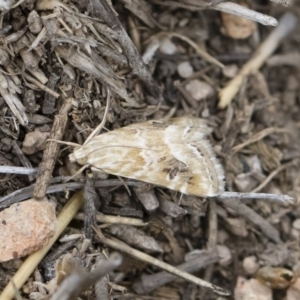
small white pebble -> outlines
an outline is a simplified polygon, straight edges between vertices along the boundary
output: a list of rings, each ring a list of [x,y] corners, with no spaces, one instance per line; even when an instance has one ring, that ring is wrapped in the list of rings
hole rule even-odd
[[[220,265],[223,266],[228,266],[232,261],[232,256],[230,251],[228,247],[224,245],[217,245],[217,249],[218,253],[221,258],[219,262]]]
[[[13,5],[13,3],[14,5],[13,0],[0,0],[0,10],[2,11],[6,11],[10,9]]]
[[[160,49],[161,53],[169,55],[172,55],[176,53],[177,49],[176,45],[170,40],[169,39],[165,39],[161,41],[159,49]]]
[[[204,99],[208,97],[213,95],[214,91],[212,87],[207,83],[199,80],[198,79],[194,79],[187,83],[185,86],[186,91],[196,100],[199,101]]]
[[[247,275],[252,275],[256,273],[260,267],[258,261],[257,263],[257,258],[254,256],[247,256],[249,257],[245,257],[243,261],[243,266],[244,270]]]
[[[201,114],[201,117],[204,118],[208,118],[210,115],[209,109],[207,108],[203,110]]]
[[[224,76],[228,78],[233,78],[237,75],[238,71],[238,69],[237,65],[233,64],[232,65],[228,65],[223,68],[222,71]]]
[[[183,78],[187,78],[191,76],[194,72],[193,68],[189,62],[187,61],[185,62],[181,62],[177,67],[177,71],[179,75]]]
[[[99,100],[94,100],[93,102],[93,106],[97,111],[97,109],[101,108],[101,104]]]
[[[300,230],[300,219],[296,219],[293,223],[293,225],[292,225],[294,229]]]

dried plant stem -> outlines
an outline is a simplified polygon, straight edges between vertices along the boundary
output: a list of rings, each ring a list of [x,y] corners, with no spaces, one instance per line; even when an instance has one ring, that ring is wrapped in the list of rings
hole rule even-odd
[[[43,158],[40,164],[36,184],[33,193],[33,197],[39,200],[44,198],[46,194],[47,189],[49,185],[53,170],[55,165],[59,150],[59,144],[55,142],[49,141],[46,148],[43,154]],[[72,104],[70,99],[67,99],[61,108],[58,115],[56,115],[51,132],[49,138],[59,140],[63,138],[64,133],[67,123],[68,117],[68,113],[71,108]]]
[[[33,192],[35,185],[31,185],[31,186],[23,188],[1,198],[0,199],[0,209],[10,206],[10,205],[32,197]],[[65,183],[59,184],[54,184],[48,187],[46,192],[47,194],[65,191],[68,190],[77,190],[83,188],[83,183],[77,182],[69,182]],[[99,180],[95,182],[95,187],[109,187],[122,185],[121,181],[114,179],[109,180]],[[142,184],[142,183],[132,180],[126,180],[126,184],[130,186],[138,186]],[[58,182],[55,180],[60,178],[60,177],[51,180],[50,182],[54,183]],[[70,180],[70,177],[67,177],[66,180]]]
[[[299,161],[297,159],[285,164],[283,164],[276,169],[272,172],[269,175],[260,185],[250,192],[252,193],[256,193],[263,189],[272,179],[274,177],[279,173],[284,170],[294,165],[295,165],[296,161],[297,162]]]
[[[252,209],[246,205],[235,199],[230,199],[230,198],[225,201],[222,201],[222,205],[229,207],[229,208],[234,210],[237,214],[250,222],[258,226],[264,235],[276,243],[281,243],[280,235],[278,230],[274,227],[265,219],[258,214]]]
[[[110,104],[110,102],[111,96],[110,91],[108,87],[106,88],[107,94],[107,99],[106,106],[104,114],[103,119],[100,124],[96,127],[86,140],[84,143],[85,146],[94,136],[98,135],[102,128],[104,127],[106,120],[107,115],[109,110]]]
[[[218,233],[218,224],[217,207],[216,200],[214,199],[210,199],[209,204],[209,212],[208,216],[209,220],[208,239],[207,248],[218,253],[216,249]],[[203,278],[207,281],[210,281],[212,277],[214,269],[214,264],[209,264],[205,270]],[[205,299],[205,297],[207,290],[203,289],[201,291],[201,298]]]
[[[294,14],[290,13],[285,13],[283,17],[280,19],[279,24],[273,31],[269,36],[260,46],[256,51],[251,59],[243,66],[238,75],[227,84],[219,93],[220,100],[219,105],[220,108],[224,108],[230,104],[232,100],[238,92],[242,84],[245,77],[258,70],[263,64],[266,60],[275,50],[283,39],[295,29],[297,22],[297,18]]]
[[[21,175],[32,175],[36,173],[37,171],[36,169],[32,168],[23,167],[7,166],[0,166],[0,173],[18,174]]]
[[[24,154],[15,140],[14,142],[13,140],[12,145],[21,163],[25,168],[32,169],[32,165],[30,161]],[[29,181],[33,181],[35,179],[33,175],[32,177],[32,174],[28,174]]]
[[[292,197],[288,195],[277,194],[261,193],[256,193],[252,192],[250,193],[230,192],[224,192],[216,197],[220,200],[226,200],[232,198],[238,198],[239,200],[248,199],[262,199],[274,201],[281,203],[289,204],[294,205],[296,204],[298,200],[296,197]]]
[[[262,24],[265,25],[273,26],[277,26],[278,24],[277,20],[271,16],[265,15],[250,9],[244,6],[231,2],[227,1],[229,2],[223,2],[216,4],[218,5],[211,6],[208,8],[215,10],[238,16],[249,19]]]
[[[13,282],[17,289],[20,289],[49,250],[64,230],[68,224],[73,218],[77,213],[83,203],[83,199],[82,195],[79,191],[70,199],[59,214],[58,219],[56,231],[54,236],[50,240],[47,246],[37,251],[32,254],[26,259],[8,284],[3,291],[0,296],[0,300],[9,300],[13,298],[15,294],[15,290],[12,283]]]
[[[149,275],[143,275],[133,284],[133,288],[136,293],[141,294],[145,294],[150,292],[161,286],[162,286],[171,282],[177,278],[176,276],[165,271],[163,271],[158,273]],[[186,262],[176,267],[176,268],[185,272],[192,273],[196,272],[219,261],[220,258],[216,250],[207,250],[202,253],[195,259]]]
[[[235,146],[232,149],[234,155],[236,153],[245,147],[261,140],[265,137],[271,134],[276,133],[285,133],[289,131],[289,130],[284,128],[280,128],[270,127],[271,128],[266,128],[250,137],[248,140],[243,143],[240,144]]]
[[[128,60],[129,65],[132,69],[133,73],[137,75],[142,82],[143,82],[149,93],[159,101],[157,102],[161,102],[163,98],[161,91],[158,85],[154,80],[146,65],[144,63],[137,49],[119,20],[112,8],[107,2],[107,0],[90,0],[90,5],[91,13],[97,18],[104,20],[107,25],[112,28],[116,35],[116,39],[119,43],[123,50]]]
[[[129,255],[137,259],[155,266],[177,276],[182,278],[199,286],[209,288],[214,292],[220,295],[230,295],[230,292],[223,289],[215,285],[205,281],[179,269],[159,260],[152,257],[127,245],[122,242],[115,239],[107,238],[103,235],[99,229],[94,227],[94,229],[101,243],[118,250],[124,252]]]
[[[118,216],[106,215],[98,213],[96,215],[96,221],[100,223],[113,224],[121,224],[133,226],[148,226],[148,223],[143,222],[142,220],[133,218]],[[75,219],[80,220],[84,220],[84,214],[82,213],[78,213],[75,218]]]
[[[120,265],[122,261],[122,256],[114,252],[108,259],[102,262],[100,266],[99,266],[91,272],[86,274],[87,273],[80,273],[76,272],[71,275],[64,280],[62,284],[58,290],[51,298],[51,300],[69,300],[76,299],[82,291],[83,292],[93,285],[100,279],[107,274],[112,271]]]

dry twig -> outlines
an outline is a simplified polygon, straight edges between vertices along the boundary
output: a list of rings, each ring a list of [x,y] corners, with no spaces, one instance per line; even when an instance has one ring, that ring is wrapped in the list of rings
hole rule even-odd
[[[219,93],[220,100],[219,105],[220,108],[224,108],[230,104],[232,100],[238,92],[242,84],[245,77],[258,70],[268,58],[275,50],[283,39],[292,32],[295,28],[297,24],[297,18],[294,14],[290,13],[286,13],[280,20],[278,25],[264,42],[260,46],[256,51],[253,56],[242,68],[236,77],[229,82]]]
[[[44,199],[47,189],[49,185],[53,170],[55,165],[59,150],[59,144],[55,142],[50,141],[47,147],[44,151],[43,158],[40,164],[36,184],[33,193],[33,197],[37,199]],[[57,114],[52,128],[49,139],[62,140],[64,133],[67,123],[68,117],[68,113],[71,108],[71,102],[69,98],[63,105],[60,110],[58,116]]]
[[[178,269],[166,263],[154,258],[127,245],[115,239],[106,238],[101,232],[98,228],[94,228],[95,231],[100,242],[113,248],[121,251],[137,259],[155,266],[164,270],[170,273],[180,277],[199,286],[209,288],[214,292],[220,295],[230,295],[230,292],[223,289],[215,285],[205,281],[192,275]]]

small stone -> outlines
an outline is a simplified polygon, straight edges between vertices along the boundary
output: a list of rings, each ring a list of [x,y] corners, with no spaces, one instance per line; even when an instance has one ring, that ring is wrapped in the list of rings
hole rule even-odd
[[[248,235],[248,231],[247,229],[245,220],[240,218],[227,218],[225,219],[227,224],[228,230],[233,233],[233,234],[238,236],[245,237]]]
[[[299,230],[300,230],[300,219],[296,219],[293,223],[293,225],[292,225],[294,229]]]
[[[234,78],[237,74],[239,69],[238,69],[237,65],[233,64],[232,65],[228,65],[223,68],[222,71],[224,76],[228,78]]]
[[[11,205],[10,207],[0,212],[0,262],[11,260],[26,256],[42,248],[47,245],[50,239],[55,233],[57,221],[55,213],[55,205],[47,200],[39,201],[32,199]]]
[[[193,68],[189,62],[187,61],[185,62],[181,62],[177,67],[177,71],[179,75],[183,78],[187,78],[191,76],[194,72]]]
[[[159,49],[163,54],[172,55],[176,53],[177,49],[176,45],[170,40],[169,39],[165,39],[161,41]]]
[[[45,142],[49,136],[50,134],[50,132],[40,132],[42,131],[38,128],[36,128],[34,132],[28,132],[25,137],[23,144],[22,151],[26,154],[30,155],[35,153],[40,150],[44,150],[45,148]]]
[[[261,283],[257,280],[256,279],[252,279],[248,280],[242,277],[238,277],[236,286],[234,290],[234,299],[237,300],[271,300],[273,299],[272,292],[271,288],[268,287]]]
[[[257,258],[254,256],[247,256],[249,257],[245,257],[243,261],[243,267],[247,275],[251,275],[255,274],[258,270],[260,266],[258,262],[257,263]]]
[[[199,80],[197,79],[193,79],[195,80],[192,80],[188,83],[185,86],[186,91],[196,100],[199,101],[204,99],[208,97],[213,95],[214,91],[212,87],[207,83]]]
[[[219,262],[220,265],[223,266],[228,266],[232,261],[232,256],[230,251],[228,247],[224,245],[217,245],[217,247],[218,253],[221,258]]]
[[[223,34],[235,39],[243,39],[247,38],[253,34],[256,31],[257,27],[256,23],[253,21],[245,18],[230,14],[226,13],[221,13],[221,17],[223,22],[223,26],[224,26],[221,31]],[[249,6],[242,2],[242,6],[248,7]]]

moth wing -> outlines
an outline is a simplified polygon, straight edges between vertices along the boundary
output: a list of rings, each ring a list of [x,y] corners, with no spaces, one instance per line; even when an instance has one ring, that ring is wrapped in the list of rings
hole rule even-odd
[[[214,196],[223,191],[224,187],[223,171],[212,150],[209,142],[205,136],[209,133],[209,129],[203,120],[192,118],[174,118],[167,121],[149,121],[124,127],[101,135],[94,138],[87,144],[74,151],[70,158],[73,161],[81,158],[86,157],[87,163],[108,173],[120,176],[139,180],[162,186],[179,191],[183,193],[201,196]]]
[[[93,152],[88,157],[89,164],[108,173],[128,178],[135,179],[176,190],[186,194],[191,194],[199,196],[214,196],[220,193],[224,190],[224,179],[222,168],[213,153],[207,140],[193,144],[171,144],[159,146],[154,146],[147,149],[131,148],[118,148],[112,151],[107,148]]]

